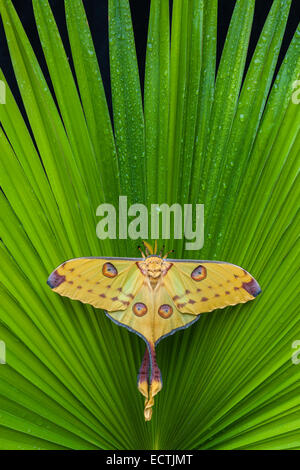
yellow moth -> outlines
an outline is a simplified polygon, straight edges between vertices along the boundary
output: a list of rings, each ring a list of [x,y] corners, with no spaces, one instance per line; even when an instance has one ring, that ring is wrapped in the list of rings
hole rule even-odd
[[[261,291],[257,282],[249,273],[240,267],[229,263],[216,261],[186,260],[169,259],[166,255],[156,254],[157,246],[156,242],[154,249],[144,241],[146,255],[141,250],[142,258],[118,258],[96,257],[77,258],[64,262],[48,278],[48,285],[59,294],[105,310],[108,317],[119,325],[126,327],[143,338],[147,346],[138,377],[138,388],[145,398],[144,416],[147,421],[151,419],[154,397],[162,388],[161,374],[156,361],[155,347],[160,340],[178,330],[188,327],[198,319],[200,314],[228,306],[246,302],[255,298]]]

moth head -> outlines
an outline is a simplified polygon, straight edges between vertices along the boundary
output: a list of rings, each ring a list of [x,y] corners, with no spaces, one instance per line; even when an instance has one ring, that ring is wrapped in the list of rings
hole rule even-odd
[[[165,275],[172,265],[172,263],[168,263],[166,260],[168,253],[167,253],[162,257],[164,246],[158,255],[157,253],[157,241],[155,241],[154,249],[148,242],[143,241],[144,246],[146,255],[142,250],[138,247],[144,259],[140,262],[136,262],[139,268],[145,276],[147,276],[152,279],[158,279],[161,275]]]
[[[163,261],[161,257],[150,255],[145,259],[144,264],[146,270],[148,275],[149,276],[153,278],[157,278],[161,276],[162,271],[162,267]]]

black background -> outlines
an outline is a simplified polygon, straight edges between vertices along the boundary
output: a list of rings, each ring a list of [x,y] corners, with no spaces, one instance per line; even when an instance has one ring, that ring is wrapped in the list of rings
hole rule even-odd
[[[111,111],[111,105],[108,48],[107,0],[83,0],[92,34],[106,92]],[[145,55],[147,32],[150,4],[150,0],[130,0],[140,75],[143,85]],[[51,84],[39,40],[33,13],[32,0],[12,0],[27,34],[36,53],[51,90]],[[7,47],[3,27],[0,19],[0,65],[21,109],[23,109]],[[219,0],[217,64],[219,62],[229,23],[236,0]],[[273,1],[269,0],[256,0],[256,5],[247,63],[248,64],[262,28]],[[291,9],[275,75],[284,56],[295,31],[300,18],[300,0],[293,0]],[[71,56],[64,13],[64,0],[49,0],[59,28],[68,56]]]
[[[150,451],[133,450],[129,451],[94,451],[85,450],[79,451],[62,450],[56,451],[51,451],[43,450],[42,452],[30,451],[22,451],[2,451],[3,458],[9,459],[11,464],[18,464],[22,467],[27,461],[31,468],[43,468],[45,464],[45,460],[49,464],[57,464],[61,467],[66,465],[66,467],[83,465],[83,468],[90,466],[109,469],[118,468],[120,469],[125,468],[130,469],[134,467],[127,465],[107,465],[107,459],[114,456],[118,457],[131,456],[140,457],[142,462],[136,469],[143,470],[147,468],[154,470],[163,469],[182,469],[186,468],[191,469],[195,467],[199,468],[216,466],[223,467],[227,465],[234,469],[245,468],[245,462],[252,467],[258,465],[263,468],[273,467],[275,465],[280,468],[284,468],[288,465],[292,465],[297,458],[298,454],[290,450],[271,451],[243,450],[220,450],[216,451],[210,450],[201,451],[197,450],[177,451],[170,450]],[[171,465],[150,465],[151,454],[157,456],[170,455],[181,455],[192,454],[191,461],[191,465],[176,465],[172,467]],[[148,461],[145,464],[144,459]]]

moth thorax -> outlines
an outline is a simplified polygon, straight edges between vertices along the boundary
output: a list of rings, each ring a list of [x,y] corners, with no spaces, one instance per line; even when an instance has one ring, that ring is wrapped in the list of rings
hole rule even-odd
[[[145,263],[148,277],[153,279],[157,279],[161,276],[162,270],[162,259],[158,257],[150,257],[145,260]]]
[[[145,259],[137,264],[142,273],[148,278],[153,289],[155,288],[160,278],[165,275],[172,264],[167,262],[163,259],[159,257],[155,256],[150,256]]]

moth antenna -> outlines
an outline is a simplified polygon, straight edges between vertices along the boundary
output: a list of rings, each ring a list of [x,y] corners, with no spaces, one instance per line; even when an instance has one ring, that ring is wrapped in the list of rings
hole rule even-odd
[[[137,247],[141,253],[143,258],[145,259],[146,257],[142,250],[140,246]]]
[[[143,239],[143,243],[145,247],[146,253],[147,255],[152,254],[153,254],[153,249],[151,245],[145,241]]]
[[[171,250],[164,255],[163,259],[166,259],[169,254],[173,252],[175,252],[175,250],[173,249]]]
[[[165,245],[163,245],[159,253],[159,257],[162,257],[165,247]]]
[[[157,240],[155,240],[154,248],[153,253],[153,254],[157,254]]]

